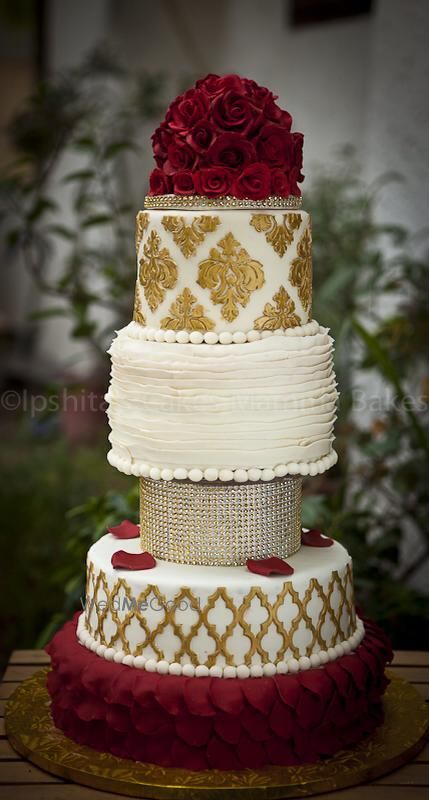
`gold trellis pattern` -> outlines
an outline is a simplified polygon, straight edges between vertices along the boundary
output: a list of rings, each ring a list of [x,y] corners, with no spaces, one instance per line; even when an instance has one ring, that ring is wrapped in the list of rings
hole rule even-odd
[[[158,639],[169,626],[180,643],[170,661],[198,665],[201,661],[194,640],[204,628],[214,647],[204,661],[209,668],[222,658],[226,665],[238,665],[231,646],[231,638],[241,633],[250,642],[242,660],[248,666],[257,663],[277,662],[292,656],[298,658],[304,654],[293,640],[302,623],[311,637],[304,648],[306,655],[333,647],[351,636],[356,628],[352,572],[351,565],[347,565],[341,576],[335,569],[325,590],[316,578],[311,579],[303,597],[299,596],[291,581],[286,581],[273,603],[259,585],[251,587],[238,607],[224,586],[219,587],[203,602],[189,587],[181,587],[172,600],[166,597],[156,585],[149,584],[139,596],[133,598],[131,589],[124,578],[118,579],[110,590],[104,571],[96,572],[92,561],[87,570],[87,602],[85,615],[87,631],[100,643],[136,656],[152,650],[158,660],[167,658],[163,646]],[[231,614],[231,619],[221,634],[209,617],[219,600]],[[144,603],[153,595],[156,599],[160,620],[156,626],[151,626],[144,612]],[[197,618],[186,631],[176,615],[184,601]],[[252,603],[256,598],[267,617],[259,624],[256,633],[252,628]],[[264,639],[274,628],[281,641],[274,658],[264,645]],[[127,636],[127,627],[137,620],[143,637],[132,649]],[[288,629],[284,626],[280,613],[288,600],[297,609]],[[120,616],[116,605],[122,590],[127,602],[126,611]],[[309,607],[314,598],[320,601],[320,612],[311,614]],[[112,634],[108,636],[105,631],[106,620],[112,628]],[[327,621],[332,632],[328,634],[324,628]]]
[[[146,320],[144,315],[142,311],[141,299],[140,294],[140,288],[137,280],[135,288],[134,304],[133,313],[133,320],[137,322],[142,325],[146,325]]]
[[[279,329],[285,329],[297,326],[301,324],[299,317],[295,312],[295,304],[285,288],[281,285],[279,289],[274,295],[273,298],[275,305],[269,302],[265,304],[263,311],[263,315],[257,318],[254,323],[255,329],[261,331],[273,331]]]
[[[174,287],[177,281],[178,272],[176,263],[170,254],[167,248],[161,247],[161,241],[159,236],[156,231],[152,230],[149,234],[143,248],[144,256],[140,259],[139,266],[139,281],[143,288],[145,297],[151,310],[154,311],[164,299],[166,290]]]
[[[265,233],[265,240],[272,246],[274,250],[280,257],[284,256],[289,246],[293,241],[296,230],[298,230],[301,224],[302,218],[300,214],[294,213],[282,214],[282,222],[278,223],[274,214],[253,214],[249,224],[257,231]]]
[[[211,299],[213,303],[222,305],[221,314],[226,321],[231,322],[239,315],[239,305],[245,307],[248,303],[252,292],[261,288],[265,281],[262,264],[252,258],[231,233],[227,233],[210,252],[209,258],[199,264],[198,278],[197,282],[202,288],[211,290]]]
[[[292,261],[289,276],[290,281],[292,285],[297,288],[298,294],[303,307],[308,314],[311,315],[312,295],[312,244],[311,227],[310,222],[306,227],[297,245],[297,257]]]
[[[204,241],[206,234],[215,231],[220,224],[220,219],[216,216],[202,215],[194,218],[190,224],[186,224],[186,218],[179,216],[164,216],[161,221],[164,228],[173,235],[173,239],[176,244],[185,258],[195,255],[198,246]]]
[[[215,322],[206,316],[203,306],[197,302],[197,298],[192,293],[189,288],[185,287],[183,291],[178,295],[169,308],[169,314],[161,319],[160,326],[163,329],[168,329],[176,331],[182,330],[191,331],[210,331],[215,329]]]
[[[147,229],[149,224],[149,216],[148,212],[140,211],[136,217],[136,224],[135,239],[136,253],[138,253],[139,247],[144,233]]]

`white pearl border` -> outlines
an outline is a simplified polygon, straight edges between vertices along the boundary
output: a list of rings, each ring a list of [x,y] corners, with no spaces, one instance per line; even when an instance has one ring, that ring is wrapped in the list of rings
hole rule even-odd
[[[109,464],[125,474],[148,478],[155,480],[190,480],[194,482],[205,480],[211,482],[219,480],[223,482],[233,481],[240,483],[261,481],[268,481],[288,475],[305,476],[315,476],[324,472],[336,464],[339,455],[333,450],[329,454],[315,461],[309,462],[289,462],[285,464],[279,464],[271,468],[238,468],[234,469],[226,468],[214,468],[182,467],[173,469],[155,465],[151,465],[119,455],[112,449],[106,454]]]
[[[188,677],[216,677],[245,679],[246,678],[270,677],[276,674],[292,674],[312,668],[318,668],[351,652],[359,646],[365,634],[364,622],[358,616],[355,631],[349,638],[325,651],[314,653],[309,657],[291,658],[287,661],[280,661],[276,664],[270,662],[262,665],[253,665],[249,667],[245,665],[223,667],[215,665],[210,668],[203,664],[195,666],[191,664],[182,665],[177,662],[170,663],[165,660],[157,660],[140,656],[133,656],[98,643],[85,628],[84,612],[79,617],[77,629],[77,637],[80,643],[88,649],[109,661],[160,674],[182,675]]]
[[[196,331],[189,332],[185,330],[180,331],[157,329],[145,326],[133,321],[126,327],[130,337],[137,340],[185,344],[205,344],[212,345],[219,344],[223,345],[236,344],[242,344],[248,342],[253,342],[273,336],[284,336],[288,337],[309,336],[321,332],[326,332],[314,319],[305,324],[287,329],[281,329],[273,331],[263,331],[251,330],[247,332],[239,331],[232,332],[228,331],[219,332],[213,331],[206,332]]]

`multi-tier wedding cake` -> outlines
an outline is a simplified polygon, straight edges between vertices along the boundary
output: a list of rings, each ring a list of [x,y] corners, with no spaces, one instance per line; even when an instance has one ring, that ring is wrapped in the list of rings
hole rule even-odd
[[[333,436],[337,396],[330,332],[311,318],[312,292],[311,223],[301,204],[303,134],[291,132],[291,116],[276,105],[274,94],[250,80],[209,75],[172,103],[152,139],[157,167],[150,176],[150,193],[136,219],[137,276],[133,320],[118,333],[111,347],[112,375],[107,397],[111,448],[107,459],[119,470],[140,479],[140,527],[125,520],[95,543],[87,555],[86,609],[59,632],[49,646],[53,666],[48,679],[54,723],[75,741],[130,759],[197,770],[289,765],[325,758],[358,742],[381,721],[385,663],[392,653],[382,631],[355,611],[351,559],[344,547],[316,530],[301,530],[301,476],[316,476],[336,464]]]

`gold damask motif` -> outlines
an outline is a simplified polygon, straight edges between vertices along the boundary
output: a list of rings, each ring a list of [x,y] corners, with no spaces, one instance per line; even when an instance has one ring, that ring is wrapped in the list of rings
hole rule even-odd
[[[75,743],[54,725],[47,685],[48,668],[44,668],[19,684],[6,704],[5,717],[7,735],[12,748],[40,768],[59,777],[100,790],[133,797],[152,797],[158,800],[175,800],[185,792],[189,800],[229,800],[232,795],[243,800],[273,800],[278,797],[293,798],[328,792],[377,779],[415,757],[425,744],[429,725],[429,710],[421,696],[413,686],[393,673],[389,674],[390,682],[383,699],[385,711],[383,721],[376,731],[351,749],[343,749],[336,755],[324,761],[288,767],[276,766],[253,769],[196,771],[183,768],[169,768],[122,758]]]
[[[139,284],[137,280],[136,284],[134,300],[133,319],[135,321],[142,325],[146,325],[146,320],[142,310]]]
[[[262,264],[251,258],[247,252],[234,237],[232,233],[228,233],[218,243],[218,248],[211,248],[209,258],[200,263],[197,283],[204,289],[211,289],[211,299],[213,303],[222,305],[221,316],[231,323],[239,314],[239,305],[244,307],[248,304],[251,293],[262,287],[265,281]]]
[[[197,248],[204,240],[207,233],[215,231],[220,224],[220,217],[212,216],[202,215],[195,218],[190,225],[186,224],[185,218],[180,216],[164,216],[162,219],[162,226],[173,235],[174,241],[181,251],[185,258],[195,255]]]
[[[182,293],[178,295],[171,305],[169,311],[169,315],[163,318],[160,323],[161,329],[168,329],[176,331],[182,330],[191,331],[212,331],[215,327],[215,323],[209,318],[205,314],[203,306],[197,303],[197,299],[192,293],[189,288],[185,288]]]
[[[292,261],[289,275],[289,279],[292,285],[297,288],[298,294],[304,309],[311,316],[312,294],[312,246],[311,227],[309,223],[298,243],[297,248],[297,257]]]
[[[166,290],[173,288],[177,281],[177,267],[167,248],[160,248],[161,242],[159,235],[155,231],[151,231],[143,247],[144,257],[140,258],[139,280],[144,290],[145,297],[151,310],[154,311],[164,299]]]
[[[333,647],[351,636],[356,627],[351,565],[347,566],[342,578],[334,570],[326,591],[315,578],[311,579],[303,597],[298,594],[291,581],[286,581],[273,604],[260,586],[252,586],[237,607],[225,587],[218,587],[203,604],[189,587],[181,587],[172,600],[166,598],[156,585],[150,584],[134,600],[131,589],[124,578],[119,578],[110,590],[105,573],[101,569],[96,578],[94,566],[91,562],[88,567],[86,626],[90,634],[100,643],[135,656],[141,655],[150,647],[159,661],[165,659],[165,653],[158,639],[168,627],[181,642],[172,659],[179,663],[191,663],[196,667],[201,661],[192,641],[205,629],[213,644],[213,650],[207,654],[205,665],[211,667],[222,657],[227,665],[234,665],[234,654],[229,650],[231,638],[237,635],[237,628],[249,641],[249,646],[242,659],[247,666],[257,663],[277,662],[288,658],[290,653],[297,659],[303,654],[293,640],[302,623],[310,636],[305,649],[307,655]],[[231,621],[221,634],[208,617],[220,599],[231,613]],[[151,627],[144,613],[144,604],[153,595],[156,599],[160,618],[156,627]],[[184,600],[188,609],[193,611],[197,617],[186,633],[176,616]],[[126,628],[137,621],[144,636],[132,651],[128,640]],[[263,640],[274,629],[282,640],[274,657],[264,648]],[[252,602],[256,597],[267,615],[256,631],[252,625]],[[298,610],[286,629],[280,613],[288,599]],[[321,610],[317,623],[313,621],[308,609],[315,596],[321,601]],[[330,638],[323,634],[323,626],[328,617],[334,629]],[[112,622],[115,629],[109,639],[105,632],[105,620]],[[127,610],[121,619],[118,613],[118,602],[121,596]],[[334,593],[338,593],[341,598],[337,610],[332,604]],[[95,614],[96,624],[90,624]]]
[[[143,211],[139,211],[136,217],[136,224],[135,239],[136,253],[138,254],[139,247],[145,230],[148,228],[149,222],[149,214]]]
[[[255,320],[254,325],[255,329],[261,331],[273,331],[282,328],[284,329],[300,325],[301,321],[295,312],[295,304],[284,287],[280,286],[279,290],[274,295],[275,306],[271,303],[267,302],[264,307],[263,315]]]
[[[265,239],[273,248],[276,253],[282,258],[286,252],[288,247],[293,241],[295,231],[300,227],[302,218],[299,214],[293,213],[283,214],[283,221],[279,225],[274,214],[252,214],[252,218],[250,224],[256,231],[265,233]]]

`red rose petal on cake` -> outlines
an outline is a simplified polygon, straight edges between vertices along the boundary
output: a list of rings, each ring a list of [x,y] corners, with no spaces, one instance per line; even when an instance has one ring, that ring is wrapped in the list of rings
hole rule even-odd
[[[334,543],[333,539],[323,535],[319,529],[312,529],[305,532],[303,529],[301,536],[301,541],[303,545],[311,547],[331,547]]]
[[[285,561],[278,557],[273,556],[273,557],[258,560],[254,559],[248,559],[246,562],[246,566],[248,570],[256,574],[267,576],[274,574],[292,575],[294,573],[294,569]]]
[[[136,553],[129,553],[123,550],[119,550],[114,553],[111,558],[111,563],[114,568],[117,569],[141,570],[150,569],[156,566],[155,558],[149,552]]]
[[[140,534],[139,526],[133,523],[128,520],[124,520],[120,525],[113,527],[107,529],[109,533],[113,534],[116,538],[121,539],[127,539],[138,538]]]

